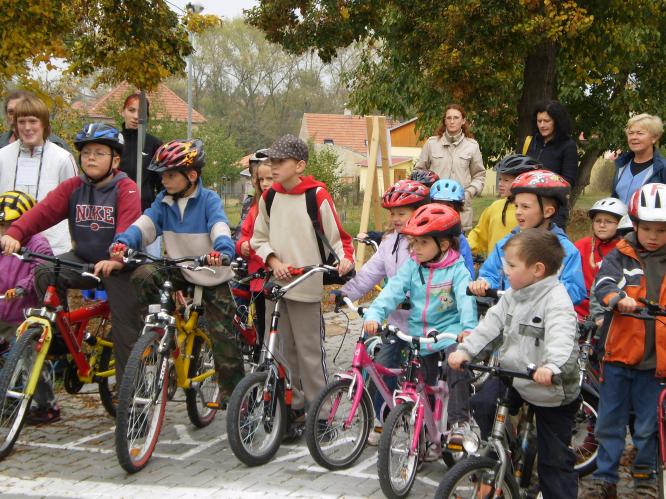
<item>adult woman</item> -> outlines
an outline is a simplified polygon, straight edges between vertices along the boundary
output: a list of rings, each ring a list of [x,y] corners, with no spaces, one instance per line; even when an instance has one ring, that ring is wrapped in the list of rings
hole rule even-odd
[[[570,137],[571,131],[571,120],[564,106],[557,101],[545,101],[537,105],[533,113],[533,135],[527,137],[522,152],[540,162],[544,168],[560,175],[573,187],[576,183],[578,166],[577,147],[575,141]],[[565,228],[569,213],[569,206],[562,206],[552,221],[562,228]]]
[[[449,104],[445,109],[441,124],[437,131],[435,136],[430,137],[424,146],[414,168],[432,170],[441,178],[453,179],[462,184],[465,190],[465,201],[461,218],[464,231],[472,229],[473,219],[471,199],[482,192],[486,174],[479,146],[469,128],[464,109],[458,104]]]
[[[663,133],[663,122],[659,117],[644,113],[632,117],[628,121],[625,129],[629,150],[618,157],[616,161],[617,170],[613,180],[611,196],[619,199],[626,204],[636,190],[646,183],[666,183],[666,161],[659,153],[657,145]]]

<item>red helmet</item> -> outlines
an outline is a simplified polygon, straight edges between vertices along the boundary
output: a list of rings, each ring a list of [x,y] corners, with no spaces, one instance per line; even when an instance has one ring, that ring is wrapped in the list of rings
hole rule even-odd
[[[406,235],[418,237],[431,236],[435,237],[458,236],[461,234],[461,220],[459,215],[456,210],[446,205],[431,203],[420,207],[412,216],[405,225],[401,232]]]
[[[559,175],[548,170],[535,170],[520,174],[516,177],[511,186],[511,196],[521,193],[531,193],[536,195],[555,199],[561,205],[567,206],[570,193],[570,185],[564,178]]]
[[[414,169],[410,176],[410,180],[418,182],[423,184],[428,187],[431,187],[433,183],[439,180],[439,176],[431,170],[425,169]]]
[[[427,201],[429,193],[429,189],[421,183],[409,180],[400,180],[389,188],[384,194],[382,200],[382,206],[387,209],[408,206],[418,206]]]
[[[162,173],[168,170],[180,170],[192,168],[200,172],[203,167],[205,162],[205,154],[202,141],[197,138],[192,140],[173,140],[166,143],[159,147],[155,153],[148,169],[157,173]]]

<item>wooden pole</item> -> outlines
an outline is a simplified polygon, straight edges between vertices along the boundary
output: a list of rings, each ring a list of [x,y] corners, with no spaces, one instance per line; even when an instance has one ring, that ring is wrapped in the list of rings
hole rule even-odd
[[[359,232],[367,232],[369,224],[369,218],[374,199],[376,205],[377,187],[376,183],[377,168],[376,168],[379,149],[379,131],[376,125],[377,120],[377,116],[366,116],[366,130],[369,141],[368,146],[368,163],[366,179],[364,190]],[[364,262],[366,246],[361,244],[357,247],[356,260],[356,267],[358,271]]]

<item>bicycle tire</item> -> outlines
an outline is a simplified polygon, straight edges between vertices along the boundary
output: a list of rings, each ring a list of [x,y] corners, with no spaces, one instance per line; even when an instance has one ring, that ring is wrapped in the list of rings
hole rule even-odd
[[[384,424],[383,430],[379,442],[377,467],[380,484],[383,492],[390,499],[401,499],[408,495],[414,483],[419,465],[424,455],[425,444],[423,432],[419,435],[418,454],[410,456],[409,449],[414,438],[414,426],[409,422],[414,405],[413,402],[403,402],[392,409]],[[398,447],[397,438],[397,432],[401,431],[407,435],[403,440],[404,445]],[[399,483],[395,483],[399,477]]]
[[[598,412],[598,398],[590,393],[583,392],[583,399],[578,411],[574,417],[574,426],[572,434],[572,449],[576,458],[574,469],[580,477],[586,476],[596,470],[596,461],[599,445],[594,434]]]
[[[274,385],[270,398],[276,401],[276,407],[273,422],[266,421],[265,401],[263,395],[263,389],[267,379],[268,373],[264,371],[258,371],[245,376],[235,388],[230,398],[227,413],[227,433],[230,446],[235,456],[242,462],[248,466],[256,466],[264,464],[270,461],[280,447],[286,431],[287,419],[286,406],[280,386]],[[267,436],[257,450],[253,449],[248,439],[259,431],[263,432]],[[245,400],[249,396],[251,400]]]
[[[352,400],[356,392],[356,387],[350,390],[352,383],[351,379],[338,379],[327,386],[321,391],[311,405],[307,415],[305,432],[307,445],[314,460],[321,466],[330,470],[336,470],[348,468],[359,458],[366,446],[373,418],[373,411],[371,401],[366,390],[364,390],[351,427],[345,429],[344,424],[350,413]],[[321,421],[327,421],[326,427],[322,428]],[[352,445],[345,445],[348,440]]]
[[[190,387],[186,391],[186,403],[189,420],[196,426],[202,428],[210,424],[215,418],[221,399],[221,395],[212,347],[210,341],[207,336],[196,335],[194,339],[188,377],[193,378],[213,369],[216,373],[200,382],[199,388]],[[208,404],[214,404],[213,408]]]
[[[0,459],[4,459],[12,450],[25,422],[25,416],[29,408],[34,394],[24,392],[25,385],[34,369],[43,367],[36,365],[37,359],[36,345],[43,332],[42,327],[29,327],[22,334],[14,345],[0,375]],[[10,391],[12,396],[7,396]]]
[[[492,487],[489,486],[488,494],[479,495],[478,485],[484,472],[493,471],[498,465],[497,461],[489,457],[471,456],[459,462],[447,471],[436,490],[435,495],[435,499],[446,499],[450,498],[463,499],[467,498],[472,499],[479,497],[494,497]],[[502,495],[498,496],[507,499],[518,499],[521,495],[517,484],[511,473],[507,470],[502,481]],[[461,482],[468,476],[471,484],[465,486]],[[470,488],[469,493],[460,490],[461,487]]]
[[[111,382],[111,377],[97,378],[98,388],[101,402],[106,411],[112,418],[116,418],[116,412],[118,399],[116,395],[118,390],[115,374],[113,377],[113,385]],[[113,349],[110,347],[102,347],[102,351],[100,355],[97,370],[101,372],[109,370],[113,357]]]
[[[165,377],[160,386],[159,377],[161,372],[166,373],[168,356],[159,353],[160,334],[148,329],[137,341],[130,354],[120,386],[116,419],[115,442],[117,457],[120,465],[129,473],[138,472],[147,465],[157,443],[163,422],[166,408],[168,384]]]

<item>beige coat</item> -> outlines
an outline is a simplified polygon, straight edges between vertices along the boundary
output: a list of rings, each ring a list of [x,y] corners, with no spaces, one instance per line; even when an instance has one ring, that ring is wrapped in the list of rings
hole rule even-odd
[[[445,137],[432,136],[428,139],[421,152],[419,159],[415,165],[415,169],[428,169],[434,171],[441,178],[453,179],[461,183],[465,190],[465,207],[461,215],[463,228],[466,231],[472,228],[473,218],[471,199],[481,193],[484,186],[486,174],[479,146],[476,140],[462,136],[455,142],[449,143]]]

